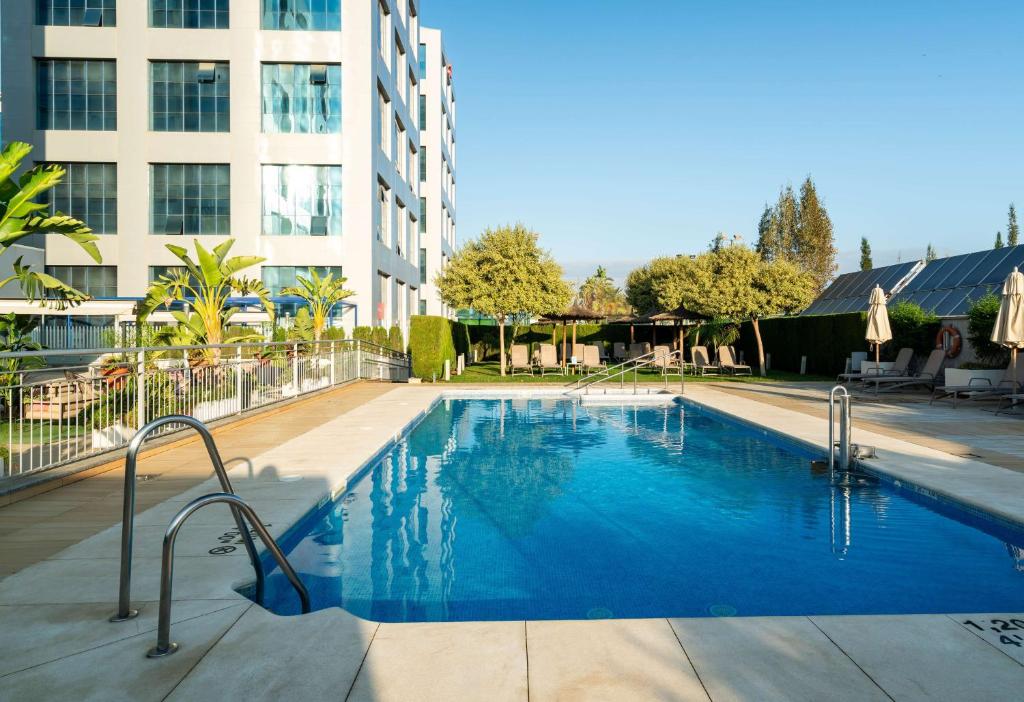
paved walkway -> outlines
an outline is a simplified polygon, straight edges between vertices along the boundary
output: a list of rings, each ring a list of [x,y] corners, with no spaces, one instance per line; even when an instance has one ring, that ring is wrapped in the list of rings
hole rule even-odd
[[[0,577],[17,572],[119,522],[121,518],[124,474],[122,467],[0,508]],[[227,466],[231,467],[318,426],[392,389],[391,385],[357,383],[283,407],[283,411],[267,413],[214,431],[218,445]],[[136,508],[140,512],[201,483],[214,476],[204,445],[196,438],[188,444],[146,456],[139,462],[137,475],[143,479],[137,483]]]
[[[245,553],[210,554],[232,523],[228,510],[213,507],[198,514],[180,534],[177,551],[172,638],[183,646],[173,657],[154,660],[143,657],[155,638],[159,559],[155,557],[166,522],[187,500],[212,488],[210,480],[170,495],[138,514],[132,598],[140,617],[118,625],[105,622],[116,596],[118,527],[112,527],[0,581],[0,699],[147,700],[303,699],[368,700],[841,700],[1016,700],[1024,686],[1024,648],[1003,643],[1004,625],[1024,624],[1024,613],[866,617],[796,617],[376,624],[332,608],[301,617],[278,617],[244,599],[233,588],[253,579]],[[344,490],[350,475],[427,409],[441,391],[438,387],[392,386],[383,393],[337,416],[327,415],[272,439],[258,435],[224,452],[250,459],[230,470],[237,492],[249,500],[276,537],[320,499]],[[879,446],[879,469],[1009,512],[1024,513],[1024,475],[870,431],[862,426],[858,435]],[[697,401],[810,443],[823,444],[823,421],[806,413],[705,386],[687,389]]]

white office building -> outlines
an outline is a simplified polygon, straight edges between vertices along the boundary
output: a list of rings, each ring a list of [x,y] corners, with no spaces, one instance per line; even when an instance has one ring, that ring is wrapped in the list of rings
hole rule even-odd
[[[65,164],[68,176],[52,195],[52,207],[83,219],[99,234],[103,263],[97,266],[74,244],[54,235],[45,242],[46,270],[99,298],[140,298],[153,278],[178,263],[164,244],[190,246],[193,237],[209,248],[232,236],[236,241],[232,254],[265,256],[259,275],[275,295],[312,267],[341,273],[355,292],[343,314],[343,325],[402,325],[426,302],[427,309],[438,309],[422,282],[450,251],[454,232],[454,103],[438,32],[419,28],[419,0],[37,0],[3,3],[2,69],[4,138],[34,144],[33,160]],[[426,81],[422,80],[421,44],[427,42]],[[420,271],[421,248],[427,248],[427,276]],[[446,139],[429,146],[423,159],[423,139]],[[421,219],[421,197],[428,203],[427,221]],[[424,104],[428,129],[418,129]],[[430,85],[425,104],[421,100],[424,82]]]
[[[420,36],[420,99],[419,116],[421,133],[420,170],[421,188],[420,313],[447,316],[455,312],[442,303],[433,282],[438,272],[442,271],[453,253],[456,239],[456,216],[455,212],[456,190],[456,104],[453,83],[453,70],[444,48],[441,30],[422,28]]]

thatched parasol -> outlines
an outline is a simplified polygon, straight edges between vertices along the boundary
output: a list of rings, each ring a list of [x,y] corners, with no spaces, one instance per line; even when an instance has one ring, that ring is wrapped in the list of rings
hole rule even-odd
[[[566,327],[568,322],[572,322],[573,326],[573,335],[572,344],[576,345],[576,327],[578,322],[583,321],[593,321],[605,319],[606,315],[578,305],[573,305],[563,312],[545,315],[540,321],[543,323],[552,323],[556,324],[561,321],[563,327],[562,344],[562,365],[566,365],[566,348],[567,344],[566,333]]]

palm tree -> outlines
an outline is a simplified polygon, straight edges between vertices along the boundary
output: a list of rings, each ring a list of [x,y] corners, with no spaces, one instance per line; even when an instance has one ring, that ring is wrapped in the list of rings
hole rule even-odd
[[[139,305],[137,315],[140,326],[159,306],[169,307],[172,302],[185,302],[191,309],[191,313],[175,310],[170,313],[179,324],[173,335],[177,342],[191,338],[195,344],[211,344],[231,343],[261,338],[258,332],[236,334],[226,337],[225,332],[228,322],[238,309],[227,307],[227,302],[233,291],[245,296],[255,295],[272,317],[274,308],[268,289],[259,281],[236,276],[239,271],[265,261],[263,257],[249,256],[226,257],[235,240],[229,238],[209,252],[198,241],[194,241],[198,262],[193,261],[185,248],[173,245],[165,245],[184,265],[184,270],[164,275],[152,283],[143,301]],[[205,356],[212,363],[216,364],[220,355],[218,349],[210,349]]]
[[[343,277],[334,278],[333,272],[328,272],[326,276],[321,278],[315,269],[310,268],[310,278],[297,276],[298,285],[285,288],[281,291],[283,295],[291,295],[303,299],[309,307],[314,341],[320,340],[331,311],[338,302],[354,294],[354,291],[347,290],[343,287],[347,279]]]
[[[25,172],[16,183],[13,176],[32,149],[31,145],[21,142],[11,142],[0,153],[0,256],[21,239],[36,233],[60,234],[75,242],[99,264],[103,261],[95,242],[97,238],[85,223],[56,211],[52,216],[47,211],[47,206],[33,200],[60,183],[65,174],[64,169],[56,165],[39,165]],[[0,280],[0,287],[17,279],[26,298],[31,301],[38,299],[45,300],[61,309],[76,305],[90,297],[44,272],[30,270],[30,266],[22,266],[20,257],[13,262],[14,274]]]

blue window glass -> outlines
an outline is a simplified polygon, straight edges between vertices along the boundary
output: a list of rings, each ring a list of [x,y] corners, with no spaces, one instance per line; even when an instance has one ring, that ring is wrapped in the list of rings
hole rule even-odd
[[[261,270],[261,279],[270,292],[272,297],[280,296],[283,289],[290,287],[297,286],[299,276],[309,279],[314,271],[322,278],[332,273],[335,279],[342,277],[342,268],[338,266],[263,266]]]
[[[339,236],[342,232],[341,166],[277,165],[264,165],[262,169],[262,231],[264,235],[281,236]]]
[[[419,46],[419,70],[420,78],[422,79],[426,78],[427,69],[426,48],[425,44],[421,43]]]
[[[341,0],[262,0],[262,28],[266,30],[293,30],[318,31],[341,30]]]
[[[341,133],[341,83],[342,75],[340,65],[280,64],[262,64],[262,97],[263,131],[267,133]]]
[[[151,233],[159,235],[227,235],[230,231],[230,170],[227,164],[152,164],[151,169]]]
[[[92,131],[117,130],[117,107],[116,62],[108,60],[36,59],[37,128],[43,130],[88,130]]]
[[[116,0],[36,0],[36,23],[40,25],[59,26],[102,26],[111,27],[116,26]]]
[[[49,266],[45,266],[45,272],[78,290],[96,298],[112,298],[117,297],[117,267],[101,265],[73,265]]]
[[[156,28],[225,29],[229,28],[229,0],[150,0],[150,26]]]
[[[188,132],[227,132],[230,128],[230,76],[228,63],[212,63],[155,61],[150,63],[151,71],[151,127],[153,131]]]
[[[117,233],[117,169],[114,163],[79,163],[58,163],[65,171],[65,175],[59,184],[48,191],[50,213],[59,212],[82,220],[97,234],[111,235]]]

